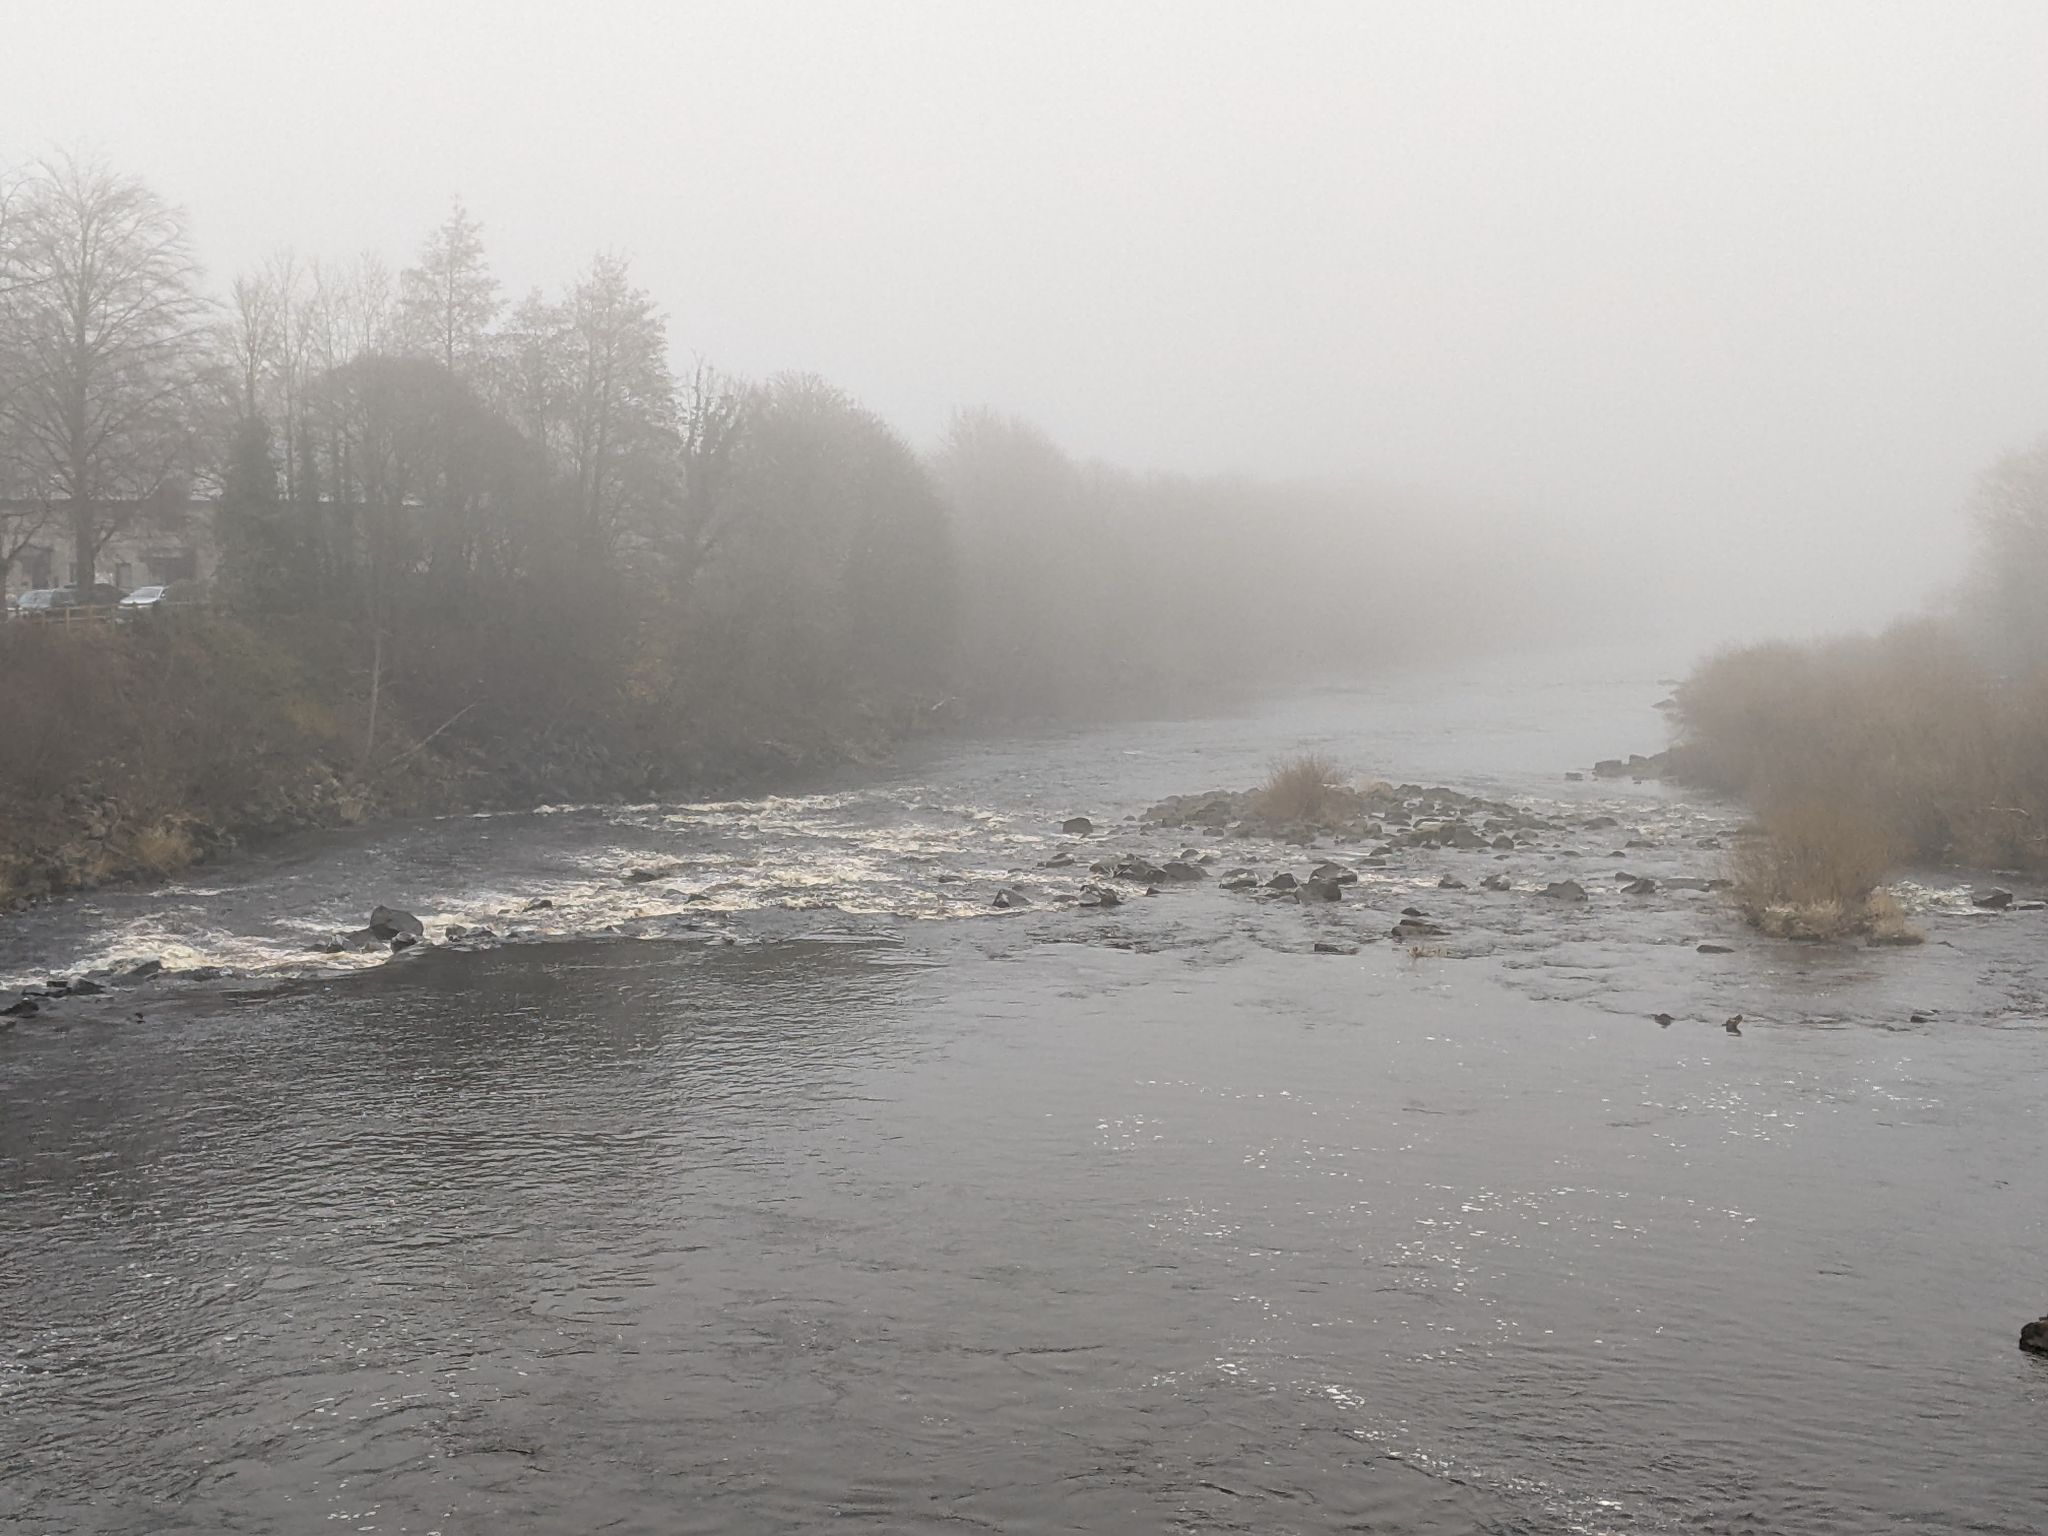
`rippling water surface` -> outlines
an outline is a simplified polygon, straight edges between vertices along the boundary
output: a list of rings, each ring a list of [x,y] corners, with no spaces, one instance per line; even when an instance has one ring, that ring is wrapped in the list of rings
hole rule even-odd
[[[927,749],[894,770],[774,801],[464,818],[276,851],[157,893],[111,894],[42,911],[0,935],[0,970],[18,979],[147,956],[229,970],[57,1004],[0,1039],[0,1529],[28,1531],[885,1531],[2036,1532],[2048,1525],[2048,1365],[2013,1348],[2019,1323],[2048,1309],[2048,1046],[2040,1022],[2047,912],[1977,917],[1942,879],[1913,888],[1930,943],[1914,951],[1812,950],[1745,939],[1705,892],[1622,898],[1614,871],[1712,875],[1726,816],[1643,787],[1564,783],[1563,768],[1658,743],[1655,679],[1620,668],[1563,686],[1425,679],[1293,698],[1249,717]],[[1578,823],[1537,850],[1396,857],[1328,910],[1182,888],[1102,914],[1068,904],[1084,872],[1041,868],[1076,810],[1104,824],[1088,853],[1181,840],[1120,821],[1161,794],[1252,782],[1273,751],[1328,748],[1361,771],[1501,795]],[[308,949],[382,899],[510,941],[427,948],[376,968]],[[1419,903],[1451,931],[1421,954],[1382,937],[1399,906]],[[1323,852],[1229,845],[1228,861],[1301,869]],[[1544,903],[1533,889],[1568,874],[1593,891],[1584,908]],[[1499,869],[1510,892],[1438,887]],[[989,911],[1003,884],[1032,896],[1024,912]]]

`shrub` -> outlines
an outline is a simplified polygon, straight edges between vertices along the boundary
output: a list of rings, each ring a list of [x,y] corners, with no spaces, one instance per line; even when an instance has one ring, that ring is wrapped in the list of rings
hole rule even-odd
[[[1314,824],[1336,812],[1343,795],[1340,770],[1333,760],[1318,752],[1305,752],[1272,763],[1266,782],[1257,793],[1257,807],[1261,815],[1273,820]]]
[[[1876,815],[1842,800],[1806,799],[1766,810],[1759,831],[1740,843],[1730,862],[1733,900],[1748,922],[1773,937],[1827,940],[1865,933],[1898,943],[1908,931],[1895,899],[1877,888],[1892,867],[1897,851],[1896,839]]]

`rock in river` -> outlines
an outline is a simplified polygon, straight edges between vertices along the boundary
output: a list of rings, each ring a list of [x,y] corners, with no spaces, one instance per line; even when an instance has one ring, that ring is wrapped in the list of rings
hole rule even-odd
[[[1303,904],[1337,902],[1342,899],[1342,886],[1335,880],[1313,876],[1298,887],[1296,894],[1297,900]]]
[[[420,921],[411,913],[379,904],[373,910],[366,925],[368,933],[385,943],[404,935],[415,941],[423,937],[424,929]]]
[[[1551,883],[1545,886],[1540,894],[1546,898],[1576,903],[1584,903],[1587,899],[1587,893],[1574,879]]]
[[[2019,1347],[2026,1352],[2048,1355],[2048,1316],[2026,1324],[2020,1332]]]
[[[1994,888],[1974,892],[1971,898],[1972,905],[1981,909],[1992,910],[2000,910],[2010,907],[2014,900],[2012,891]]]
[[[1076,816],[1063,821],[1061,831],[1066,834],[1081,836],[1091,835],[1094,830],[1094,825],[1091,819],[1085,816]]]

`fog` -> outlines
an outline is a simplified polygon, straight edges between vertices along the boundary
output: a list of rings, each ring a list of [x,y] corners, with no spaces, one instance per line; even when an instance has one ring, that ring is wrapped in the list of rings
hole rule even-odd
[[[0,164],[66,145],[98,154],[184,206],[214,287],[282,245],[331,256],[370,247],[400,266],[459,195],[480,222],[507,295],[566,282],[597,248],[618,250],[668,310],[674,351],[746,376],[812,369],[932,450],[958,408],[984,406],[1032,422],[1073,456],[1130,468],[1355,484],[1553,549],[1587,581],[1570,598],[1698,640],[1873,622],[1924,600],[1963,566],[1962,500],[1987,461],[2048,427],[2048,210],[2038,186],[2048,121],[2048,11],[2033,5],[1583,6],[1060,4],[157,4],[14,7],[0,114]]]

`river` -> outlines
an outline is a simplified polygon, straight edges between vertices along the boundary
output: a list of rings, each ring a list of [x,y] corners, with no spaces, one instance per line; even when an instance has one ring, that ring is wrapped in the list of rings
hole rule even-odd
[[[1171,1531],[1498,1533],[2041,1531],[2048,1521],[2048,1364],[2014,1348],[2019,1324],[2048,1310],[2048,912],[1976,913],[1953,875],[1904,887],[1926,945],[1888,951],[1775,944],[1744,934],[1710,891],[1623,895],[1614,873],[1712,877],[1735,816],[1651,785],[1564,779],[1597,757],[1662,745],[1657,668],[1605,656],[1444,672],[1303,693],[1212,719],[916,747],[898,763],[760,802],[544,809],[297,841],[148,892],[109,892],[44,908],[0,929],[7,984],[162,960],[165,974],[52,1004],[0,1036],[0,1529],[10,1532]],[[1164,795],[1255,783],[1275,753],[1324,749],[1362,776],[1450,786],[1531,807],[1563,830],[1512,852],[1404,849],[1321,909],[1198,882],[1100,911],[1072,905],[1093,856],[1193,848],[1267,872],[1360,851],[1219,845],[1125,820]],[[316,953],[381,900],[419,913],[433,942],[394,958]],[[1404,904],[1449,930],[1427,947],[1385,938]],[[1592,893],[1583,905],[1536,894],[1569,875]],[[490,941],[438,942],[449,924],[493,929]]]

